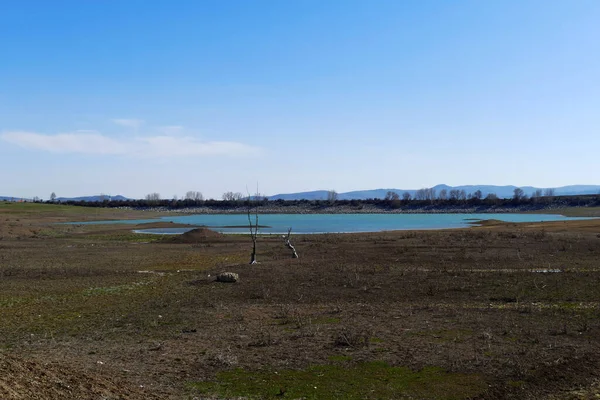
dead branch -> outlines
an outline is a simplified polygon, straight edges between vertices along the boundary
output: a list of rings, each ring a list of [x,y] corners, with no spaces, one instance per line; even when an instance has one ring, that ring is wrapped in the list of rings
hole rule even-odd
[[[288,230],[288,232],[287,236],[283,235],[282,236],[282,237],[284,240],[286,247],[288,247],[291,251],[292,249],[292,258],[299,258],[295,248],[291,243],[290,238],[292,229],[291,226]]]
[[[248,202],[247,215],[248,217],[250,234],[253,245],[252,250],[250,264],[257,264],[256,255],[256,244],[259,224],[258,207],[255,208],[255,223],[253,224],[251,216],[252,208],[252,202],[251,197],[248,191]],[[258,186],[257,191],[258,193]]]

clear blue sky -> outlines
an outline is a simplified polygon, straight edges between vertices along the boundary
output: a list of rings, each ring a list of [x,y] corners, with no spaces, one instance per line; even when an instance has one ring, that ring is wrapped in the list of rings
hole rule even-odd
[[[600,0],[482,1],[382,0],[162,1],[5,0],[0,3],[0,195],[48,197],[52,190],[62,197],[103,193],[140,197],[155,190],[167,198],[195,189],[218,199],[224,191],[244,191],[257,185],[264,194],[322,189],[349,190],[383,188],[420,188],[439,184],[507,184],[549,187],[579,183],[598,184],[600,165]]]

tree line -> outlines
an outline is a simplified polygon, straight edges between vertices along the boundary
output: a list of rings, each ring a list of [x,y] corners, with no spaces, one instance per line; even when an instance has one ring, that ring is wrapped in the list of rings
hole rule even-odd
[[[494,207],[511,207],[530,206],[540,208],[552,206],[560,207],[581,206],[600,206],[600,195],[556,196],[553,190],[537,191],[530,196],[526,195],[522,189],[516,188],[512,198],[500,198],[492,192],[484,197],[480,190],[473,193],[466,193],[462,190],[442,190],[438,193],[433,189],[422,189],[415,192],[414,196],[407,192],[400,194],[389,191],[384,199],[378,198],[359,200],[339,200],[336,191],[330,191],[326,199],[318,200],[270,200],[266,197],[261,195],[245,196],[238,192],[228,192],[224,193],[221,200],[205,199],[200,192],[189,192],[179,200],[176,196],[169,199],[162,199],[158,193],[149,193],[144,199],[118,200],[113,200],[108,196],[101,201],[94,202],[78,201],[61,201],[65,204],[92,207],[119,207],[142,208],[158,207],[172,209],[181,209],[197,207],[206,207],[217,210],[223,210],[250,206],[268,206],[287,207],[325,208],[333,206],[351,207],[359,209],[368,205],[383,209],[414,208],[427,208]]]

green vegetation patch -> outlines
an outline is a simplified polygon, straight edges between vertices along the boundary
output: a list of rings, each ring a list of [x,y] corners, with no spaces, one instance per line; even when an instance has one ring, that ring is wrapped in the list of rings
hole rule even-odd
[[[383,362],[370,362],[348,367],[340,365],[330,365],[314,366],[304,370],[260,371],[248,371],[241,369],[230,370],[219,373],[216,381],[191,383],[190,387],[201,394],[222,396],[227,398],[232,397],[243,396],[254,399],[274,398],[278,397],[312,399],[363,399],[367,398],[394,399],[445,399],[450,400],[467,399],[482,394],[487,386],[480,376],[450,373],[435,367],[425,368],[419,372],[403,367],[393,367]]]
[[[128,291],[134,290],[141,287],[146,286],[152,282],[147,281],[142,282],[136,282],[132,284],[121,285],[108,287],[99,287],[91,288],[84,290],[83,294],[84,296],[107,295],[121,294]]]

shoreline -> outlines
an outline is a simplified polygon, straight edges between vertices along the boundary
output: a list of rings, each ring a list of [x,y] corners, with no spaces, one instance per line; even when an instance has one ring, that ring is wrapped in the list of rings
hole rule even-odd
[[[600,207],[533,207],[528,205],[507,207],[501,206],[435,207],[437,206],[413,207],[387,208],[370,205],[352,206],[339,206],[335,205],[326,207],[302,206],[281,206],[268,204],[259,206],[252,210],[252,214],[256,211],[260,214],[492,214],[558,214],[568,217],[600,217]],[[247,214],[248,210],[244,207],[233,207],[227,208],[202,206],[177,209],[162,207],[140,208],[131,208],[127,207],[122,209],[136,210],[147,212],[154,212],[162,214],[179,214],[183,215],[196,214]]]

